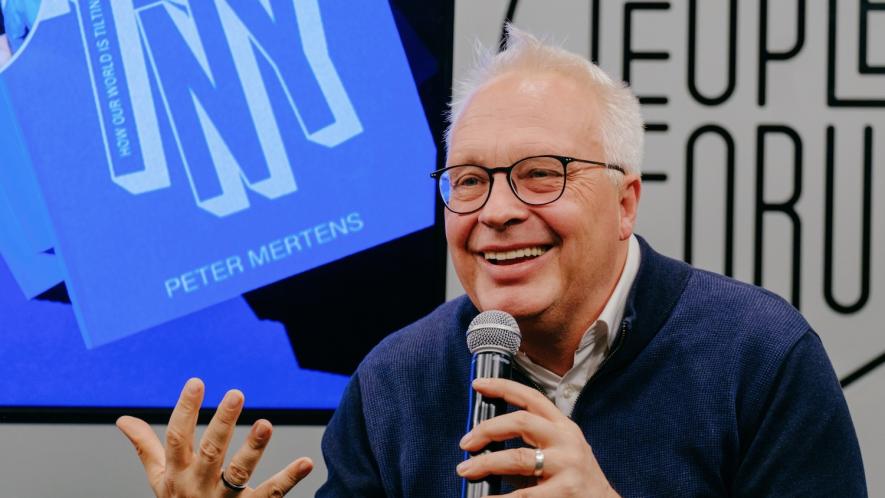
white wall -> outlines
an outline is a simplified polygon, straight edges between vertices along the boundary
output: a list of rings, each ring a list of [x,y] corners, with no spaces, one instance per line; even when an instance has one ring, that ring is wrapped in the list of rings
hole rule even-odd
[[[153,496],[148,485],[140,463],[128,441],[111,425],[2,425],[0,429],[0,495],[4,498],[145,498]],[[298,456],[310,456],[317,467],[289,496],[296,498],[312,497],[325,478],[325,469],[319,450],[323,427],[294,428],[290,427],[278,427],[252,482],[261,482]],[[233,447],[240,446],[249,427],[241,427],[235,436]]]

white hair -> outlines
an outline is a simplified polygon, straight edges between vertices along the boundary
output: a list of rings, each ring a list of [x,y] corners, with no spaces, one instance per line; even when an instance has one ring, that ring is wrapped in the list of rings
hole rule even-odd
[[[459,119],[471,97],[480,87],[501,75],[514,72],[533,74],[541,72],[555,73],[572,78],[586,87],[598,100],[601,114],[596,121],[599,125],[599,139],[602,144],[605,162],[621,166],[629,173],[640,174],[644,139],[644,126],[637,98],[625,84],[616,82],[600,68],[582,56],[542,41],[508,23],[506,41],[506,49],[496,54],[477,43],[477,61],[466,77],[455,84],[447,116],[449,124],[445,136],[446,149],[450,147],[453,126]]]

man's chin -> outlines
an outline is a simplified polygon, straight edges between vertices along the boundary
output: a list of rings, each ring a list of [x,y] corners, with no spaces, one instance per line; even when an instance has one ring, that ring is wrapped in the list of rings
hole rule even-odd
[[[535,292],[526,291],[528,292],[497,292],[479,296],[479,307],[481,311],[494,310],[500,310],[508,313],[518,320],[535,318],[549,308],[550,304],[549,300],[544,299]]]

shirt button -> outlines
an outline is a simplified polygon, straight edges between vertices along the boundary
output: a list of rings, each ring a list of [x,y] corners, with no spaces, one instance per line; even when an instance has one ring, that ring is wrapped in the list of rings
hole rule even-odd
[[[564,396],[567,398],[572,398],[575,394],[575,389],[571,386],[566,386],[563,391]]]

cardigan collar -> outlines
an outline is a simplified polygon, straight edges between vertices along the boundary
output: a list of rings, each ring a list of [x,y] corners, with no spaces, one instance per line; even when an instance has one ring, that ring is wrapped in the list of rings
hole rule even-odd
[[[660,331],[672,313],[682,294],[692,273],[692,267],[683,262],[672,259],[655,252],[642,237],[638,237],[641,249],[640,266],[634,283],[629,293],[619,335],[608,359],[597,374],[598,375],[617,370],[632,361]]]

